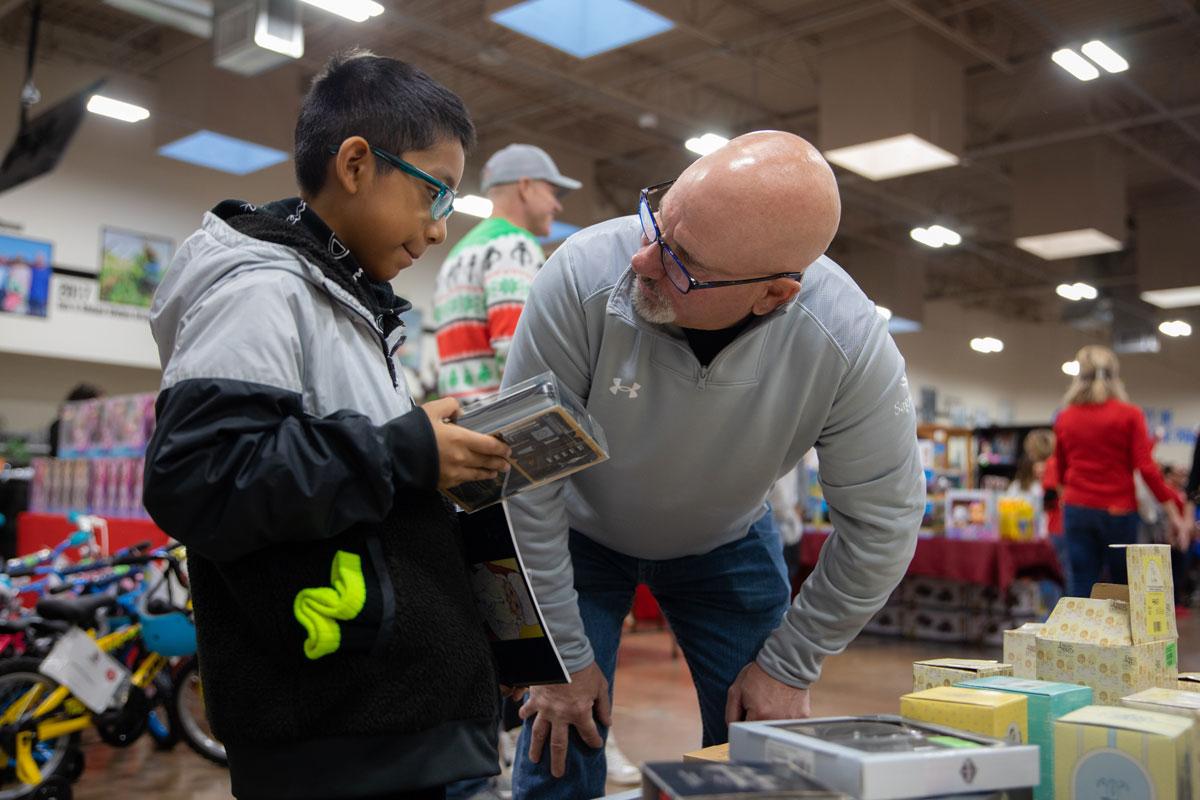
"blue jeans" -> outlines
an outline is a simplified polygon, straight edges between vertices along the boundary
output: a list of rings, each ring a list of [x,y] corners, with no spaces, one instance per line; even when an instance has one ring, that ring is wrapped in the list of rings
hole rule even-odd
[[[1100,579],[1103,567],[1108,566],[1109,582],[1125,584],[1128,580],[1124,550],[1109,548],[1113,544],[1136,544],[1139,519],[1136,513],[1113,515],[1104,510],[1068,505],[1064,509],[1063,521],[1070,565],[1070,596],[1088,597],[1094,583]]]
[[[658,561],[639,559],[608,549],[573,529],[570,534],[570,550],[581,617],[597,663],[610,685],[610,700],[623,621],[630,610],[637,584],[646,583],[656,598],[688,664],[697,691],[703,727],[703,746],[726,742],[725,706],[728,689],[741,670],[754,659],[768,636],[778,627],[789,605],[790,593],[778,530],[769,511],[752,524],[745,537],[705,554]],[[594,798],[605,794],[606,768],[604,750],[586,746],[572,727],[564,778],[556,779],[550,775],[550,747],[546,744],[539,764],[528,760],[532,718],[522,727],[513,774],[514,800],[534,800]]]

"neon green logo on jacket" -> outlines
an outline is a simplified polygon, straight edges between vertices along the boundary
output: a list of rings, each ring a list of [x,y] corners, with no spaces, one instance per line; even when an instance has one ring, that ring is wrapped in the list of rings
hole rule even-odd
[[[294,603],[294,616],[307,632],[304,648],[305,655],[312,660],[334,653],[339,649],[341,642],[341,632],[338,621],[347,621],[356,617],[363,609],[366,597],[366,589],[360,556],[344,551],[338,551],[333,558],[330,581],[333,585],[302,589],[296,596]]]

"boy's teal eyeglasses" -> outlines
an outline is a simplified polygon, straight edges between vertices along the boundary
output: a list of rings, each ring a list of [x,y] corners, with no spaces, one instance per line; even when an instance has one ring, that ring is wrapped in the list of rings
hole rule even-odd
[[[374,146],[369,146],[371,151],[374,155],[390,165],[409,175],[424,181],[438,190],[432,201],[431,208],[432,218],[436,221],[448,218],[453,211],[453,204],[456,197],[456,191],[443,182],[403,159],[395,155]],[[339,149],[331,145],[328,149],[330,154],[335,155]]]

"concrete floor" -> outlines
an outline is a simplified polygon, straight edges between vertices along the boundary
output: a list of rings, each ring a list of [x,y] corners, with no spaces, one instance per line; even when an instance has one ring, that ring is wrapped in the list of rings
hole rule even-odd
[[[678,759],[681,753],[700,747],[699,714],[691,681],[682,657],[672,658],[670,637],[665,631],[645,630],[626,634],[621,648],[615,695],[614,726],[623,752],[634,762]],[[822,679],[813,690],[813,707],[815,716],[868,713],[897,713],[899,696],[911,690],[911,663],[918,659],[950,656],[1000,658],[999,648],[973,648],[863,636],[843,654],[827,661]],[[170,753],[156,752],[145,738],[126,750],[115,750],[97,741],[86,747],[87,769],[74,788],[77,800],[97,800],[118,797],[151,797],[163,800],[225,800],[230,797],[227,772],[197,757],[183,743]],[[1180,620],[1181,671],[1200,671],[1200,615]],[[628,788],[612,785],[610,792]]]

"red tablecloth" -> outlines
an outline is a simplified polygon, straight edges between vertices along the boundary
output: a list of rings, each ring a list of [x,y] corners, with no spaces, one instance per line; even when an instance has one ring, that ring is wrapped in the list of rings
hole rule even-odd
[[[1061,584],[1066,584],[1053,545],[1047,540],[1027,542],[992,541],[972,541],[941,538],[918,539],[915,555],[907,571],[909,575],[945,579],[994,586],[1005,592],[1017,577],[1054,580]],[[823,532],[806,530],[801,541],[800,563],[803,568],[810,570],[815,567],[821,549],[830,534]]]
[[[23,512],[17,518],[17,555],[26,555],[42,548],[52,548],[68,536],[75,528],[64,515]],[[108,524],[110,553],[148,540],[155,546],[165,545],[169,538],[151,520],[105,518]]]

